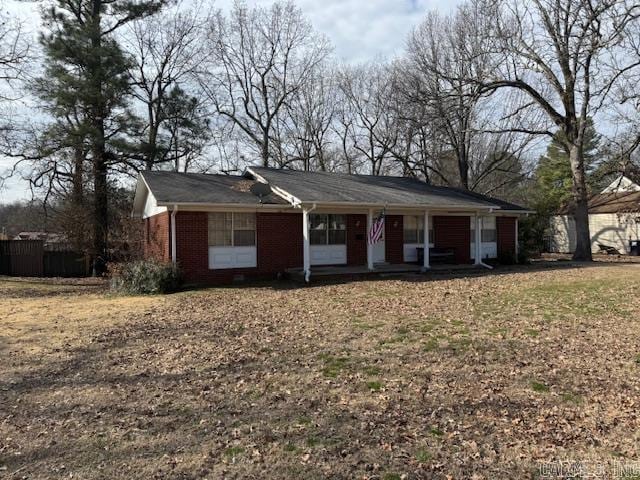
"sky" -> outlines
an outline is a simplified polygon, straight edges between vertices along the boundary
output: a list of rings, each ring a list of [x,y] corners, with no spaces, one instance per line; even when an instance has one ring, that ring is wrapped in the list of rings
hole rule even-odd
[[[317,31],[327,36],[334,47],[334,53],[337,60],[352,63],[357,63],[380,59],[390,59],[402,52],[407,35],[421,20],[429,10],[438,10],[444,13],[449,12],[461,0],[297,0],[297,4]],[[35,42],[39,21],[36,2],[18,2],[14,0],[5,0],[5,6],[9,12],[24,19],[26,24],[31,30]],[[8,180],[0,191],[0,203],[31,198],[27,181],[15,177]],[[213,4],[217,7],[227,11],[234,0],[219,0]],[[248,5],[268,6],[273,2],[269,0],[247,0]],[[0,158],[0,173],[10,165],[10,160]]]

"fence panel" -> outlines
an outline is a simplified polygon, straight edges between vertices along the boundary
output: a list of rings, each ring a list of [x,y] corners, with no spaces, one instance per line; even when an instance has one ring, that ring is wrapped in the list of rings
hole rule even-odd
[[[21,240],[17,241],[8,241],[8,249],[10,268],[9,266],[10,275],[17,276],[35,276],[33,277],[43,276],[43,242],[38,240]]]
[[[77,252],[65,251],[45,251],[43,260],[45,276],[66,277],[83,277],[88,275],[88,266],[85,257]]]
[[[9,241],[0,240],[0,275],[11,275],[11,265],[9,251]]]
[[[81,253],[70,251],[68,246],[52,244],[45,247],[42,240],[8,240],[0,242],[0,275],[34,277],[51,276],[74,277],[89,276],[89,266],[85,256]]]

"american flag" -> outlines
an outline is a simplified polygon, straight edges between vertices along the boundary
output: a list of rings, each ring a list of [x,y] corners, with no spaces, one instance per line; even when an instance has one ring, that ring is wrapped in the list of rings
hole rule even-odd
[[[384,209],[371,225],[368,237],[369,244],[373,245],[381,240],[384,231],[385,219],[385,214]]]

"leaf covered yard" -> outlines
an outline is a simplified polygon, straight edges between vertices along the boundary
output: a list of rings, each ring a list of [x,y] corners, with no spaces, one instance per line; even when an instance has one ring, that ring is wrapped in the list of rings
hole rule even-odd
[[[0,280],[0,477],[117,479],[144,478],[208,479],[233,478],[277,479],[306,478],[408,479],[431,478],[541,478],[542,468],[551,462],[580,461],[601,465],[609,475],[638,460],[640,440],[640,266],[602,265],[589,267],[534,271],[525,269],[475,277],[415,277],[299,287],[283,284],[201,290],[160,297],[108,296],[100,285],[74,286]]]

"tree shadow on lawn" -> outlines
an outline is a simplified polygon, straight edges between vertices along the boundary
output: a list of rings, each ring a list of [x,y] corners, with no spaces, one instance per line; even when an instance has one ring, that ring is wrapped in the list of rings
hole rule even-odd
[[[218,357],[216,348],[206,349],[207,344],[226,342],[233,348],[234,339],[213,331],[207,332],[207,321],[194,325],[185,332],[185,323],[151,322],[118,327],[89,339],[87,344],[67,351],[65,358],[34,369],[15,382],[0,381],[0,430],[11,428],[7,436],[20,444],[21,455],[11,455],[11,442],[0,461],[17,478],[31,474],[51,478],[66,476],[73,471],[82,478],[201,478],[212,473],[212,479],[233,471],[231,478],[292,478],[306,473],[308,478],[350,478],[375,473],[412,471],[419,478],[438,469],[465,476],[490,467],[471,457],[450,463],[449,453],[461,451],[470,440],[480,444],[488,437],[499,434],[498,424],[484,423],[487,418],[504,418],[506,411],[523,419],[522,428],[533,421],[539,404],[524,397],[511,398],[496,391],[492,373],[477,369],[472,384],[465,371],[454,367],[478,360],[473,343],[468,353],[436,352],[416,360],[452,363],[432,380],[444,387],[421,395],[412,388],[411,372],[398,371],[408,378],[382,394],[371,393],[340,371],[336,379],[323,378],[316,351],[298,355],[286,351],[279,359],[267,354],[251,356],[239,346],[232,357]],[[185,353],[193,362],[192,369],[171,372],[176,366],[162,356],[162,348],[175,348],[196,338],[197,342]],[[417,443],[427,448],[434,460],[423,464],[414,458]],[[504,461],[495,464],[496,471],[510,474],[524,467]],[[516,341],[509,346],[509,356],[526,355],[526,344]],[[484,341],[480,354],[505,347],[492,339]],[[475,386],[474,399],[463,393]],[[302,388],[286,393],[286,389],[297,385]],[[391,451],[385,450],[386,444],[395,445]],[[514,432],[527,432],[516,426]]]
[[[528,265],[499,265],[492,269],[470,269],[433,270],[423,273],[412,272],[402,273],[389,273],[339,274],[328,276],[312,276],[311,282],[307,284],[301,281],[296,281],[290,278],[242,282],[231,285],[225,285],[214,287],[190,286],[183,291],[198,291],[210,288],[222,289],[251,288],[266,288],[281,291],[294,290],[305,288],[323,287],[329,285],[340,285],[363,281],[378,282],[376,281],[398,280],[413,283],[421,283],[444,280],[491,277],[506,275],[524,275],[535,272],[572,270],[577,269],[587,269],[605,267],[612,267],[630,264],[599,262],[547,261],[538,261]]]

